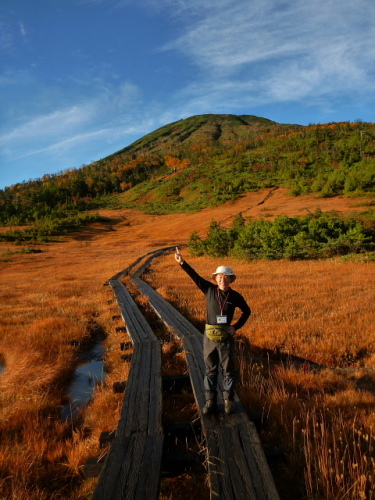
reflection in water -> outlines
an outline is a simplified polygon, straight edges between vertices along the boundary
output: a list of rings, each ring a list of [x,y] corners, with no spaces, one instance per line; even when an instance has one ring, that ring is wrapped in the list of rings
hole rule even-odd
[[[76,417],[81,409],[85,407],[92,397],[96,386],[102,382],[105,377],[103,357],[105,350],[101,342],[85,355],[84,362],[78,366],[75,372],[74,379],[68,391],[69,402],[62,409],[61,416],[63,420],[71,420]]]

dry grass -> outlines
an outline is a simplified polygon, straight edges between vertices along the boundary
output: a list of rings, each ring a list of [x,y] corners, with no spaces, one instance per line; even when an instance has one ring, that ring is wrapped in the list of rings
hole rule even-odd
[[[375,351],[374,264],[344,263],[340,261],[286,262],[243,262],[226,259],[224,263],[234,268],[238,278],[233,287],[243,293],[252,309],[252,317],[238,334],[239,393],[242,403],[251,411],[261,411],[268,416],[268,426],[261,436],[264,443],[274,446],[283,446],[288,455],[288,465],[276,471],[278,485],[282,498],[375,498],[374,488],[369,478],[374,477],[375,450],[372,445],[374,424],[375,386],[374,355]],[[161,258],[153,266],[147,278],[161,294],[176,305],[199,327],[204,324],[204,297],[170,256]],[[195,258],[185,255],[189,262],[201,275],[209,279],[211,272],[222,262],[209,258]]]
[[[4,258],[1,264],[3,277],[0,293],[1,312],[0,317],[1,328],[0,351],[5,368],[0,377],[1,432],[0,459],[3,473],[0,482],[0,498],[74,498],[80,495],[78,487],[82,480],[82,467],[88,455],[99,455],[99,438],[101,431],[115,429],[123,395],[114,395],[111,389],[113,382],[126,380],[129,369],[129,363],[120,363],[120,342],[126,340],[125,335],[116,333],[112,316],[118,313],[117,308],[107,303],[114,295],[103,284],[108,278],[132,262],[133,256],[129,254],[124,262],[118,245],[116,256],[112,259],[104,241],[99,249],[85,240],[68,240],[63,242],[43,246],[43,253],[31,257],[16,255]],[[106,385],[97,389],[94,404],[89,406],[77,428],[61,421],[60,410],[75,369],[80,350],[93,343],[100,332],[107,332],[106,370],[110,372],[106,379]],[[93,238],[102,237],[98,231]]]
[[[252,343],[265,349],[276,350],[302,357],[313,362],[330,366],[343,366],[365,358],[367,366],[372,364],[372,355],[375,351],[374,324],[375,319],[374,296],[375,282],[374,263],[345,263],[338,261],[319,261],[297,262],[282,261],[270,262],[245,262],[226,259],[225,264],[233,267],[238,277],[234,287],[242,292],[253,310],[251,320],[241,331],[241,335],[251,339]],[[169,256],[153,266],[153,280],[157,290],[169,300],[176,304],[198,324],[204,322],[204,302],[199,291],[174,264]],[[208,279],[217,266],[217,258],[191,258],[187,257],[197,271]]]
[[[97,223],[70,238],[38,247],[44,251],[39,254],[5,254],[16,249],[13,245],[0,243],[0,361],[5,367],[0,376],[0,498],[37,500],[89,498],[96,480],[83,481],[82,466],[89,455],[100,455],[99,438],[101,431],[115,429],[123,396],[112,393],[112,383],[127,379],[130,364],[121,361],[120,342],[127,341],[126,334],[114,330],[121,323],[111,318],[119,312],[115,304],[108,304],[114,294],[102,283],[151,250],[169,245],[183,245],[194,228],[204,235],[212,219],[229,222],[241,210],[245,216],[259,216],[263,207],[275,213],[293,215],[317,208],[348,210],[355,200],[316,200],[309,198],[287,198],[280,189],[262,205],[258,205],[266,193],[249,194],[236,203],[190,215],[149,216],[130,210],[102,213],[112,219],[109,223]],[[372,414],[374,383],[374,264],[330,262],[301,262],[249,263],[230,261],[239,276],[235,287],[244,294],[253,309],[253,316],[239,336],[240,396],[249,408],[262,410],[269,415],[268,428],[261,436],[265,443],[284,443],[290,463],[277,474],[282,498],[302,498],[302,492],[311,498],[360,498],[364,491],[370,499],[369,478],[372,473],[372,430],[375,420]],[[74,427],[60,420],[60,410],[81,349],[95,339],[98,332],[106,333],[106,383],[97,389],[93,400]],[[156,262],[149,276],[161,293],[199,326],[204,322],[204,303],[201,295],[170,256]],[[184,361],[177,344],[172,339],[163,343],[164,372],[169,375],[180,371]],[[188,259],[202,275],[207,276],[219,263],[213,258]],[[279,353],[302,358],[299,363],[281,363],[274,358]],[[338,441],[332,440],[341,433],[347,446],[344,457]],[[313,371],[303,360],[310,360],[328,368]],[[341,479],[340,459],[350,473]],[[167,360],[175,353],[175,365]],[[321,443],[318,455],[316,444]]]

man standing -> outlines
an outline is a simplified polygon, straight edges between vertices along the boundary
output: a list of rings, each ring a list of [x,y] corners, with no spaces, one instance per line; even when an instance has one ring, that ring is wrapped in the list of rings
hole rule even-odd
[[[231,268],[220,265],[212,275],[215,284],[202,278],[184,259],[178,248],[176,247],[175,259],[206,296],[206,322],[204,336],[203,352],[205,365],[205,372],[204,385],[206,392],[206,404],[203,410],[204,415],[216,412],[217,396],[217,385],[219,364],[222,370],[223,378],[223,387],[224,409],[226,414],[232,413],[233,409],[232,403],[235,386],[234,343],[233,336],[237,330],[243,326],[251,314],[251,310],[242,295],[231,288],[230,284],[234,282],[236,277]],[[231,325],[236,307],[243,313],[235,324]]]

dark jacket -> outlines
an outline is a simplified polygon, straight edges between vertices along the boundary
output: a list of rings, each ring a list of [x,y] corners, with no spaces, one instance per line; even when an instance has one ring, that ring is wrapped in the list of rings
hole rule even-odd
[[[230,325],[236,308],[238,307],[242,313],[239,319],[233,326],[237,331],[239,329],[245,324],[251,313],[250,308],[241,294],[230,288],[225,292],[219,289],[219,286],[203,278],[185,261],[181,265],[182,269],[189,275],[198,287],[206,296],[206,322],[211,325],[217,325],[217,316],[222,315],[227,315],[227,324]],[[224,305],[223,311],[220,308]],[[220,299],[219,300],[218,293],[220,294]]]

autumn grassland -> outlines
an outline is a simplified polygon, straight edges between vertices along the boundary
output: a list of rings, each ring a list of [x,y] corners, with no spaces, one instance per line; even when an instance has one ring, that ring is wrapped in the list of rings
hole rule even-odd
[[[23,247],[0,243],[1,288],[0,293],[0,362],[4,367],[0,377],[0,471],[0,497],[20,500],[81,499],[90,497],[96,480],[83,480],[82,467],[88,457],[100,455],[99,438],[101,431],[115,429],[123,395],[113,393],[112,383],[127,378],[130,363],[121,361],[120,342],[128,340],[126,334],[115,330],[122,323],[113,318],[119,313],[106,281],[149,251],[171,245],[179,245],[185,257],[199,273],[208,278],[221,261],[210,257],[191,257],[185,246],[193,229],[204,235],[212,219],[228,225],[240,211],[246,217],[263,217],[303,215],[319,207],[324,211],[358,211],[358,200],[288,196],[279,188],[268,197],[269,191],[248,194],[236,202],[193,214],[147,215],[135,210],[101,211],[107,219],[52,243],[36,245],[41,253],[18,253]],[[225,264],[233,267],[238,277],[234,287],[246,297],[253,311],[251,318],[238,334],[239,395],[247,410],[261,412],[269,418],[261,433],[262,442],[269,447],[283,447],[287,460],[274,466],[275,480],[282,499],[325,498],[374,498],[374,461],[373,438],[375,423],[375,316],[374,299],[375,281],[374,264],[336,258],[328,260],[302,261],[245,261],[226,259]],[[106,383],[97,388],[93,400],[75,423],[61,421],[60,414],[80,351],[102,336],[106,338]],[[175,262],[172,253],[155,260],[146,276],[156,289],[199,327],[204,323],[204,299]]]

